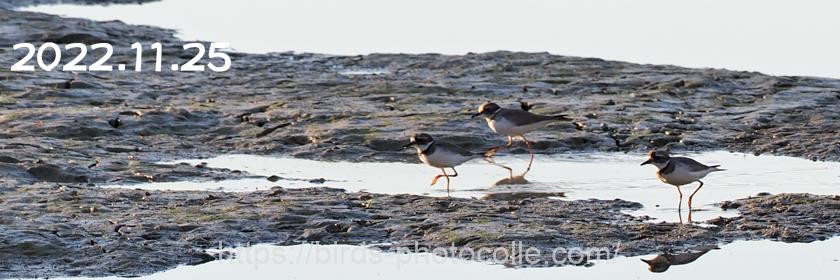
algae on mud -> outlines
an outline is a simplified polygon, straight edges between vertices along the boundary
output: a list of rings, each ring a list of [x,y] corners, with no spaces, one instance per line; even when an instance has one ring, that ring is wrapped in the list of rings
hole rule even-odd
[[[144,72],[61,72],[13,73],[0,68],[0,151],[0,277],[136,275],[212,260],[203,250],[217,245],[220,240],[234,244],[265,242],[281,244],[318,240],[355,244],[375,241],[397,243],[419,241],[429,245],[487,246],[525,239],[537,246],[622,243],[627,254],[655,253],[662,244],[696,245],[759,237],[802,243],[838,235],[838,196],[783,194],[736,201],[742,216],[713,220],[714,228],[668,223],[650,224],[620,211],[640,205],[622,200],[559,201],[541,198],[526,198],[508,202],[354,193],[327,188],[293,190],[279,188],[248,193],[147,191],[97,188],[97,184],[249,176],[238,171],[186,165],[159,165],[158,161],[232,153],[283,154],[316,159],[407,161],[414,155],[400,149],[409,132],[421,130],[472,149],[482,149],[504,141],[476,122],[469,121],[467,113],[484,100],[528,100],[540,113],[562,112],[575,117],[575,121],[551,126],[534,137],[536,149],[545,154],[572,151],[640,151],[661,146],[683,151],[724,150],[791,155],[816,160],[840,160],[840,80],[768,76],[757,73],[636,64],[536,53],[497,52],[462,56],[386,54],[347,57],[300,53],[233,54],[233,70],[224,73]],[[149,26],[130,26],[117,21],[101,22],[10,10],[19,5],[57,2],[48,0],[12,0],[0,4],[0,65],[12,65],[22,54],[7,47],[20,42],[111,42],[115,48],[113,62],[133,61],[130,43],[161,41],[166,61],[182,61],[190,57],[172,31]],[[346,69],[384,69],[381,75],[347,75]],[[116,128],[107,123],[118,116],[123,124]],[[125,2],[87,0],[76,3]]]

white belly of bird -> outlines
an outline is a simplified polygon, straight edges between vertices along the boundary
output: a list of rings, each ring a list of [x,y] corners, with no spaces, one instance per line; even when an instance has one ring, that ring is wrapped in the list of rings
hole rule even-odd
[[[532,131],[544,125],[546,122],[539,122],[531,124],[518,126],[511,122],[504,119],[494,120],[487,119],[488,125],[494,132],[505,135],[510,136],[519,136]]]
[[[461,164],[471,159],[456,153],[449,152],[442,150],[438,150],[429,155],[424,154],[420,153],[419,157],[421,161],[429,165],[434,167],[441,168],[453,167]]]
[[[665,183],[673,185],[678,186],[689,184],[701,179],[705,177],[711,170],[692,172],[682,168],[678,168],[671,173],[665,174],[657,174],[660,180]]]

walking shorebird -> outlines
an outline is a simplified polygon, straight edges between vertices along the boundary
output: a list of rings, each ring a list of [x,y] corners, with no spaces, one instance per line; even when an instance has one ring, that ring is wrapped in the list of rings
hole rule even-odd
[[[696,182],[700,183],[696,190],[689,196],[688,202],[689,210],[688,220],[691,224],[691,212],[693,196],[700,190],[704,184],[700,179],[713,172],[726,170],[718,168],[720,165],[707,166],[687,157],[671,157],[667,151],[651,151],[647,160],[640,165],[652,164],[658,168],[657,177],[663,182],[677,187],[679,195],[679,201],[678,212],[681,212],[682,194],[680,186]]]
[[[534,158],[534,154],[532,145],[523,135],[527,133],[543,127],[549,123],[559,121],[567,121],[572,120],[563,115],[550,116],[534,114],[521,109],[510,109],[502,108],[496,104],[491,102],[485,102],[479,106],[478,111],[472,117],[482,116],[487,122],[488,126],[496,133],[508,136],[508,142],[505,148],[512,147],[514,137],[518,137],[522,139],[528,148],[530,159],[526,173],[530,170]],[[488,159],[503,147],[495,147],[490,149],[487,153]],[[509,167],[501,166],[511,171],[512,176],[512,171]]]
[[[430,184],[434,186],[440,177],[445,177],[446,181],[447,196],[450,196],[450,177],[457,177],[458,174],[454,167],[470,160],[481,156],[481,154],[473,153],[453,144],[442,141],[434,140],[430,135],[423,133],[411,135],[410,142],[403,148],[413,147],[417,150],[420,160],[424,163],[433,167],[440,168],[443,173],[435,176]],[[454,174],[447,174],[445,168],[451,168]]]

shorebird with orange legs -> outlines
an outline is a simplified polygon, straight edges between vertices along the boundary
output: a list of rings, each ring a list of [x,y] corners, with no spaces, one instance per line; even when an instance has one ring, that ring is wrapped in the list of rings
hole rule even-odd
[[[657,177],[663,182],[675,186],[679,194],[679,200],[678,213],[680,213],[680,220],[682,223],[681,208],[683,194],[680,188],[681,186],[695,182],[699,182],[697,189],[689,196],[688,203],[689,208],[688,223],[692,223],[691,216],[692,200],[694,195],[703,187],[704,183],[700,180],[710,173],[725,170],[718,168],[719,165],[708,166],[686,157],[671,157],[667,151],[653,151],[649,153],[648,159],[640,165],[652,164],[658,168]]]
[[[504,148],[509,148],[513,146],[513,142],[516,137],[521,138],[527,146],[530,156],[529,164],[525,172],[526,173],[530,170],[535,156],[533,150],[531,143],[525,138],[525,134],[543,127],[549,123],[560,121],[569,121],[570,119],[564,115],[559,115],[551,116],[534,114],[521,109],[516,109],[502,108],[497,104],[490,102],[485,102],[479,106],[477,113],[472,116],[474,118],[480,116],[484,118],[489,126],[494,132],[507,136],[508,142],[506,146],[491,148],[486,154],[489,162],[507,169],[513,174],[510,168],[496,164],[492,161],[492,157],[495,153]]]
[[[410,136],[410,142],[403,148],[413,147],[417,150],[418,156],[422,162],[433,167],[440,168],[442,173],[433,178],[431,185],[435,185],[440,178],[444,177],[446,181],[447,198],[450,196],[450,177],[457,177],[458,174],[454,167],[475,158],[481,157],[481,154],[472,153],[454,144],[449,143],[433,139],[429,134],[421,133]],[[447,174],[446,168],[451,168],[454,174]]]

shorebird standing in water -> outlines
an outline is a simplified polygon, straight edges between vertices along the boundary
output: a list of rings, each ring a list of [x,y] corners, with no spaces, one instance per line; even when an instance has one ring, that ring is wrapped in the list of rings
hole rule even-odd
[[[450,193],[450,177],[457,177],[458,174],[454,167],[482,155],[473,153],[453,144],[433,139],[430,135],[423,133],[411,135],[410,142],[403,148],[413,147],[417,150],[420,160],[426,164],[436,168],[440,168],[443,173],[435,176],[430,184],[434,186],[440,177],[445,177],[446,181],[447,196],[449,197]],[[445,168],[451,168],[454,174],[447,174]]]
[[[700,183],[696,190],[689,196],[688,203],[689,209],[688,222],[691,223],[691,218],[692,198],[702,187],[705,184],[700,180],[710,173],[718,171],[723,171],[726,169],[719,169],[719,165],[707,166],[687,157],[671,157],[667,151],[651,151],[647,160],[640,165],[652,164],[658,168],[657,176],[662,182],[676,186],[679,194],[679,201],[678,212],[681,212],[682,194],[680,186],[696,182]]]
[[[512,147],[514,137],[518,137],[522,139],[528,148],[530,159],[526,173],[530,170],[532,164],[534,159],[534,154],[532,145],[523,135],[527,133],[543,127],[549,123],[559,121],[567,121],[572,120],[563,115],[550,116],[534,114],[521,109],[510,109],[502,108],[496,104],[491,102],[485,102],[479,107],[477,112],[472,117],[482,116],[487,122],[488,126],[496,133],[508,136],[508,142],[505,148]],[[487,153],[488,159],[503,147],[496,147],[490,149]],[[501,166],[511,171],[512,176],[512,171],[509,167]],[[524,103],[522,108],[526,108]],[[530,109],[530,104],[526,107]]]

